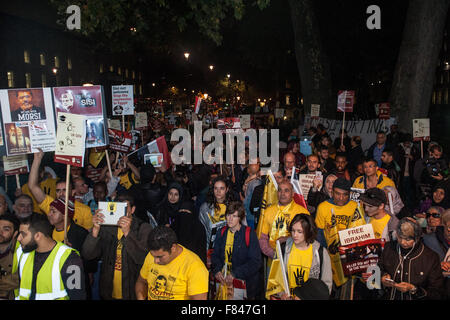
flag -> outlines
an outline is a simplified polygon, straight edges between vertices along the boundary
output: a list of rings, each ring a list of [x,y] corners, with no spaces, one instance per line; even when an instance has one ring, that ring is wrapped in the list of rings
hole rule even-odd
[[[303,194],[302,191],[299,180],[295,179],[295,172],[296,168],[294,166],[292,170],[293,174],[291,176],[291,183],[293,187],[294,195],[294,202],[302,206],[306,209],[307,209],[307,205]]]
[[[195,104],[194,111],[197,115],[198,114],[200,107],[200,105],[202,100],[201,98],[197,96],[195,99]]]
[[[264,214],[266,209],[270,206],[278,203],[277,183],[271,171],[269,170],[267,175],[266,184],[264,188],[263,199],[261,205],[260,215],[257,225],[256,232],[259,239],[261,235],[261,230],[263,225],[265,216]]]
[[[133,152],[128,154],[128,157],[136,153],[138,158],[141,163],[143,163],[144,157],[145,154],[149,154],[162,153],[163,155],[163,164],[164,162],[166,168],[170,168],[172,164],[171,158],[171,154],[169,153],[165,138],[164,136],[161,136]]]
[[[284,263],[279,240],[277,240],[276,245],[277,252],[276,257],[272,262],[267,282],[266,293],[266,299],[270,301],[270,296],[279,293],[284,292],[289,295],[289,287],[287,278],[286,269]]]

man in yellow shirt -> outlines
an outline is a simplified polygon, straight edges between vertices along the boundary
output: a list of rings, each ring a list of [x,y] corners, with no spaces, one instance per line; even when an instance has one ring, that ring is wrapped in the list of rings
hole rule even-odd
[[[177,238],[175,232],[167,226],[158,226],[150,232],[148,242],[150,251],[146,258],[135,286],[137,300],[206,300],[208,291],[208,280],[209,274],[207,268],[196,254],[177,243]]]
[[[350,190],[351,186],[349,181],[344,178],[339,178],[333,183],[332,198],[321,203],[318,207],[315,222],[318,229],[318,235],[317,239],[324,247],[328,249],[332,265],[333,279],[335,286],[339,288],[349,280],[344,275],[341,263],[339,251],[340,240],[338,232],[345,229],[364,224],[362,208],[354,201],[350,200]],[[341,290],[335,290],[337,296],[339,296]]]
[[[385,207],[388,203],[386,195],[383,190],[376,188],[367,189],[366,192],[360,195],[359,200],[363,203],[365,214],[369,219],[369,223],[372,224],[373,229],[375,237],[378,239],[382,238],[386,241],[391,241],[395,236],[395,231],[398,224],[398,220],[395,216],[391,216],[386,212]]]
[[[30,171],[28,183],[28,186],[32,194],[38,203],[41,210],[48,215],[50,209],[50,205],[55,199],[45,193],[38,183],[38,172],[44,153],[41,151],[34,154],[34,159]],[[73,221],[87,230],[90,230],[93,226],[91,209],[79,201],[75,201],[74,204],[75,211]],[[56,199],[65,199],[66,191],[66,185],[65,181],[60,181],[56,183]],[[70,190],[68,190],[68,191],[70,195]]]
[[[265,218],[261,231],[261,236],[259,240],[261,251],[267,256],[272,259],[275,254],[276,241],[280,238],[280,242],[284,242],[290,235],[288,228],[290,222],[295,215],[301,213],[309,214],[308,210],[295,202],[293,198],[294,194],[293,187],[289,180],[283,180],[278,187],[278,204],[273,205],[266,209]]]
[[[384,188],[386,186],[391,186],[395,187],[395,183],[389,178],[381,173],[378,169],[377,163],[375,159],[366,159],[363,164],[364,175],[357,178],[355,180],[352,187],[360,189],[367,189],[376,187],[380,189]]]

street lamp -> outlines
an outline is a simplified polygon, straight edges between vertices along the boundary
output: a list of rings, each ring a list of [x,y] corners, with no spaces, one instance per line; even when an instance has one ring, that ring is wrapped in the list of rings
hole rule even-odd
[[[57,68],[53,68],[52,71],[55,75],[57,74],[58,70]]]
[[[185,51],[184,56],[187,60],[188,59],[190,55],[190,53],[186,52]]]
[[[209,69],[212,71],[214,68],[214,66],[213,65],[209,65]]]
[[[230,78],[232,76],[229,74],[227,74],[227,77]]]

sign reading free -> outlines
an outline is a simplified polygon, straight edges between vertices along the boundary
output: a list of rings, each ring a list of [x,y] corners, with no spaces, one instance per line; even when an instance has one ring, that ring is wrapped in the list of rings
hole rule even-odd
[[[375,239],[373,228],[371,224],[366,224],[364,225],[339,231],[339,236],[341,244],[341,245],[346,246],[351,244],[360,242],[368,240]]]

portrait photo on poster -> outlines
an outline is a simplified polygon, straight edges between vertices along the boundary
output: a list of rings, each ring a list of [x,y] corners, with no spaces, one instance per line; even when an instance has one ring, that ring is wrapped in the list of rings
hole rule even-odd
[[[38,89],[8,89],[8,96],[11,115],[11,121],[27,121],[46,120],[46,114],[44,104],[44,99],[43,92],[42,88]]]
[[[28,125],[23,123],[18,122],[16,123],[5,123],[6,134],[7,136],[6,142],[7,148],[7,155],[14,155],[27,153],[31,153],[31,148],[30,135]]]

